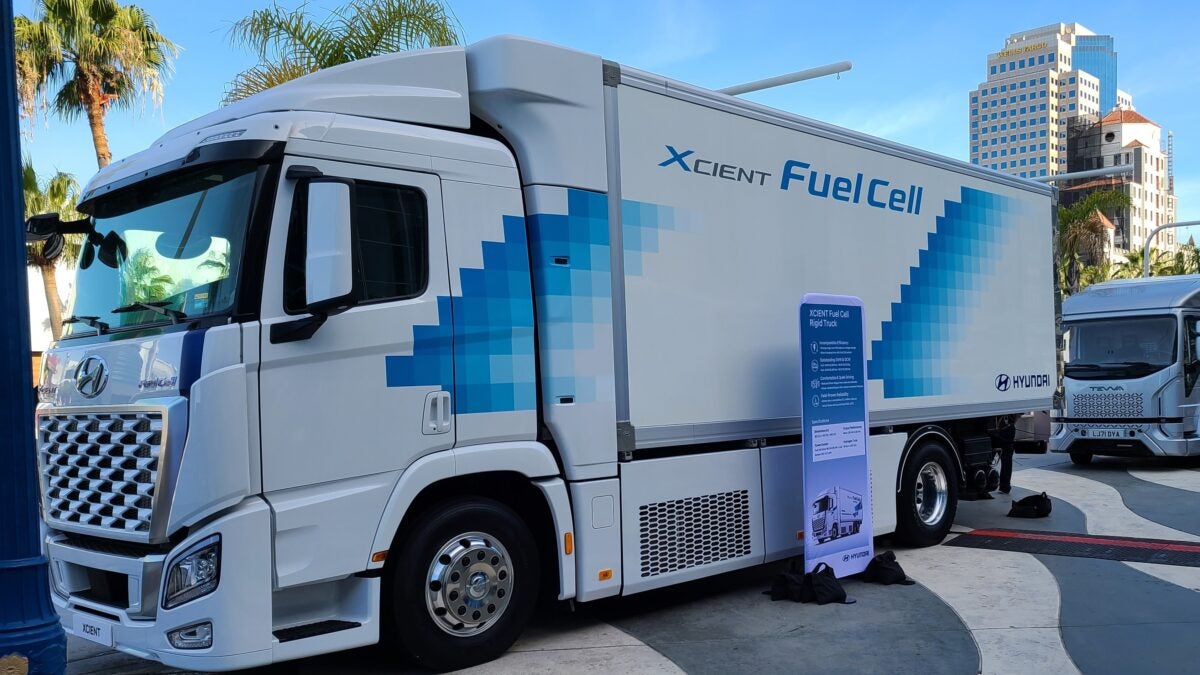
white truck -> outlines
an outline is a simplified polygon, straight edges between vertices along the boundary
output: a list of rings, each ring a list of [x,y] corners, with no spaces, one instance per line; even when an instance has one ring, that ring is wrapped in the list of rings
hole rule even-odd
[[[1112,281],[1096,284],[1062,302],[1062,315],[1066,352],[1064,371],[1065,409],[1053,421],[1049,445],[1052,452],[1069,453],[1074,464],[1087,465],[1094,455],[1133,457],[1200,455],[1200,439],[1197,435],[1197,414],[1200,409],[1200,326],[1200,275]]]
[[[939,542],[952,524],[960,487],[985,488],[995,453],[987,435],[997,416],[1050,407],[1055,351],[1049,188],[536,41],[502,36],[467,46],[389,55],[316,72],[190,122],[97,174],[85,188],[82,223],[35,218],[28,230],[53,246],[64,231],[86,236],[64,338],[46,354],[38,417],[44,512],[56,605],[69,632],[183,669],[237,669],[386,641],[434,669],[460,667],[497,657],[519,636],[541,591],[575,602],[631,594],[799,554],[808,511],[801,494],[799,301],[809,291],[857,295],[866,306],[875,535],[893,531],[916,545]]]
[[[811,524],[812,538],[820,543],[858,533],[863,521],[863,497],[859,494],[843,488],[832,488],[822,492],[812,503]]]

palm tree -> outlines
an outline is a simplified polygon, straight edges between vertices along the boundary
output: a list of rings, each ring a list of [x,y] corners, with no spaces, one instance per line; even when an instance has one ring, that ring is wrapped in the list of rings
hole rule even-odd
[[[1134,248],[1125,253],[1125,260],[1117,265],[1113,272],[1113,278],[1122,279],[1140,278],[1143,274],[1144,268],[1144,257],[1143,250],[1139,248]],[[1150,253],[1151,276],[1164,276],[1172,274],[1173,259],[1169,253],[1151,248]]]
[[[1080,271],[1079,288],[1082,290],[1093,284],[1099,283],[1110,280],[1114,278],[1115,270],[1110,262],[1106,259],[1101,261],[1097,264],[1084,266]]]
[[[1057,245],[1058,253],[1064,276],[1064,294],[1075,294],[1079,289],[1081,268],[1085,265],[1098,263],[1104,254],[1104,245],[1107,239],[1107,230],[1101,216],[1104,212],[1126,207],[1130,204],[1130,198],[1125,193],[1114,190],[1099,190],[1068,206],[1059,207]]]
[[[234,24],[229,36],[233,44],[247,47],[257,53],[260,63],[238,75],[228,86],[224,102],[230,103],[320,69],[377,55],[410,49],[457,44],[459,39],[458,21],[442,0],[352,0],[347,4],[332,11],[324,21],[318,22],[311,17],[305,4],[292,11],[277,5],[257,10]]]
[[[45,181],[40,180],[30,159],[25,157],[22,167],[22,184],[26,217],[47,213],[58,213],[63,220],[71,220],[81,217],[74,211],[79,197],[79,186],[72,175],[58,171]],[[50,328],[54,340],[58,340],[61,335],[62,323],[62,303],[57,284],[57,261],[62,260],[74,260],[78,257],[81,244],[79,235],[67,235],[62,253],[55,259],[49,259],[42,254],[43,242],[26,243],[27,265],[38,269],[42,279],[49,318]]]
[[[23,116],[33,118],[39,107],[49,106],[60,118],[70,121],[84,114],[89,122],[99,168],[109,165],[111,157],[104,121],[111,107],[128,108],[147,97],[156,105],[161,102],[163,79],[169,72],[178,48],[158,31],[152,18],[136,5],[122,5],[115,0],[37,0],[37,19],[17,15],[14,22],[18,89]]]
[[[122,305],[140,302],[157,302],[166,297],[174,285],[174,279],[161,271],[149,249],[141,249],[129,257],[122,270]]]

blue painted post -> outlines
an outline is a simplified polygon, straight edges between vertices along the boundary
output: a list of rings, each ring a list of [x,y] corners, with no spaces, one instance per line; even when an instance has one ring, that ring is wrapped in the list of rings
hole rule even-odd
[[[0,205],[0,302],[0,673],[63,673],[66,665],[66,637],[51,602],[47,560],[41,553],[34,440],[29,314],[23,226],[24,208],[20,184],[19,129],[16,95],[12,2],[0,0],[0,57]]]

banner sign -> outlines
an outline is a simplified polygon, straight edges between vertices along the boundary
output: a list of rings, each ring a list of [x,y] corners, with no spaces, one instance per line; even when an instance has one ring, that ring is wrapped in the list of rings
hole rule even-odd
[[[822,562],[832,567],[838,578],[862,572],[873,555],[869,462],[867,454],[868,425],[863,304],[857,297],[805,294],[800,309],[800,327],[803,410],[803,502],[807,511],[804,547],[805,572]]]

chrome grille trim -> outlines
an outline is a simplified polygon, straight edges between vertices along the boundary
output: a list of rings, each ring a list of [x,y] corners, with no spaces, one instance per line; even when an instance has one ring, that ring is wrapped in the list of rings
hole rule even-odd
[[[48,526],[56,529],[130,541],[151,542],[164,523],[156,517],[162,493],[167,432],[167,409],[161,406],[107,406],[89,409],[51,408],[38,410],[38,456],[41,479],[43,514]]]

